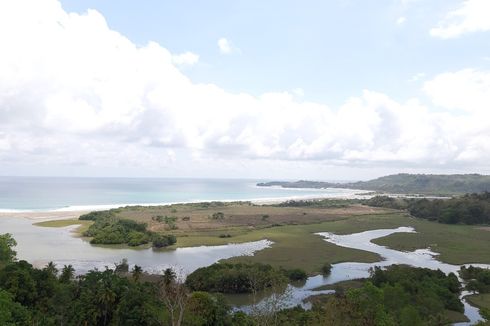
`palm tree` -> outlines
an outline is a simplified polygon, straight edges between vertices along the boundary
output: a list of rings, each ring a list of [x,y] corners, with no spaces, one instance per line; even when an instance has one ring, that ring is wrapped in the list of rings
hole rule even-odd
[[[135,265],[132,271],[132,276],[135,282],[137,282],[141,276],[143,272],[143,270],[141,266]]]
[[[46,270],[50,275],[55,276],[57,275],[58,271],[55,264],[52,261],[48,263],[45,268],[45,272]]]
[[[63,269],[62,269],[60,277],[60,281],[66,283],[73,279],[75,270],[72,265],[64,265]]]
[[[168,268],[164,270],[163,279],[164,284],[167,286],[176,281],[176,274],[174,270],[172,268]]]

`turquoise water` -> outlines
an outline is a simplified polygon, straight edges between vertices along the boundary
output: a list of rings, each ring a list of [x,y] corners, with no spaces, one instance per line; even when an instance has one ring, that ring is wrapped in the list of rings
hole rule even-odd
[[[0,177],[0,211],[17,211],[66,210],[89,209],[107,206],[118,206],[130,204],[161,204],[181,202],[220,200],[242,200],[263,199],[296,198],[320,196],[333,197],[351,196],[358,191],[342,189],[287,189],[263,187],[256,187],[257,182],[262,182],[267,180],[219,179],[191,179],[159,178],[79,178],[57,177]]]

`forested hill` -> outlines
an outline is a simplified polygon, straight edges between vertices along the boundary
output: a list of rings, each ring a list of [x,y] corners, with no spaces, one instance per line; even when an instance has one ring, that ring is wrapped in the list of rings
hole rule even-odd
[[[478,192],[490,191],[490,175],[468,174],[438,175],[420,174],[397,174],[381,177],[374,180],[345,183],[336,183],[316,181],[306,181],[304,180],[292,182],[284,182],[276,181],[256,184],[259,186],[278,186],[286,188],[346,188],[377,191],[391,193],[445,194],[479,193]]]

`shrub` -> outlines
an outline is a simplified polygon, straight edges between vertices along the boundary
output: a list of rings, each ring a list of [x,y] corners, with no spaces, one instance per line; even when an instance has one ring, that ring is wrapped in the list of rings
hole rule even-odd
[[[325,263],[321,268],[321,273],[326,276],[331,274],[332,265],[328,263]]]

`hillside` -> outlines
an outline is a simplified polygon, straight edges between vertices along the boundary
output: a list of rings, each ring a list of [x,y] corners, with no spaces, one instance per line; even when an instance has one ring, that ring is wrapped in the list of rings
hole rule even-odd
[[[284,182],[276,181],[256,184],[259,186],[279,186],[285,188],[313,188],[317,189],[326,188],[346,188],[377,191],[391,193],[446,194],[452,194],[475,193],[486,191],[490,191],[490,176],[486,175],[472,174],[436,175],[414,174],[398,174],[381,177],[374,180],[345,183],[336,183],[316,181],[307,181],[303,180],[292,182]]]

